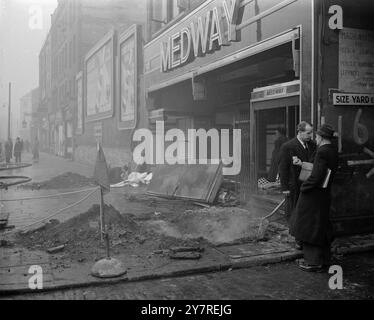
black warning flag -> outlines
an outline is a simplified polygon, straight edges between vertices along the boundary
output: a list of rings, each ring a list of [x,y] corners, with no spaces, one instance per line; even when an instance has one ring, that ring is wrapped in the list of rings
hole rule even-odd
[[[98,144],[98,150],[95,165],[94,171],[94,175],[93,177],[95,182],[99,185],[106,191],[110,191],[110,184],[107,165],[104,153],[102,149],[101,144]]]

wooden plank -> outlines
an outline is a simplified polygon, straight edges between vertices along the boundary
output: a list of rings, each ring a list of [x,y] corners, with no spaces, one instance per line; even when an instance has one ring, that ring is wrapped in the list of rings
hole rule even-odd
[[[211,185],[206,199],[208,203],[213,203],[215,199],[223,180],[222,171],[222,162],[220,162],[220,164],[217,170],[212,184]]]
[[[348,166],[352,166],[365,165],[374,164],[374,159],[370,160],[357,160],[347,161]]]
[[[374,158],[374,152],[365,147],[363,150],[364,152]]]

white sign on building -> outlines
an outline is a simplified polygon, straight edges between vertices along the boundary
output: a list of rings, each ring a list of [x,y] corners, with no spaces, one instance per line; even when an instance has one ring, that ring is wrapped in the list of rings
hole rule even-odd
[[[339,91],[362,93],[374,93],[374,31],[348,28],[344,28],[339,35]]]

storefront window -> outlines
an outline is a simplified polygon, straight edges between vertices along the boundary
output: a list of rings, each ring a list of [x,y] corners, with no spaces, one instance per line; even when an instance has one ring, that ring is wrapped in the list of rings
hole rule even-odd
[[[185,0],[151,0],[150,7],[151,20],[152,30],[152,35],[158,31],[181,14],[184,11],[188,9],[189,5],[189,1]]]

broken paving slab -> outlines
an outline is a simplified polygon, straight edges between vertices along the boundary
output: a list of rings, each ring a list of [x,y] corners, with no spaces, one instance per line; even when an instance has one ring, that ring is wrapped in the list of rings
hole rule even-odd
[[[169,258],[174,259],[196,260],[201,258],[201,254],[198,252],[188,252],[184,251],[186,252],[170,252],[169,254]]]
[[[169,249],[173,252],[203,252],[204,250],[204,248],[200,247],[172,247]]]
[[[6,228],[8,224],[9,214],[9,212],[0,212],[0,230],[2,230]]]
[[[65,245],[61,245],[59,246],[47,249],[47,252],[51,254],[57,253],[63,251],[65,247]]]
[[[153,177],[147,189],[147,193],[153,195],[190,200],[199,201],[209,203],[213,203],[215,199],[223,179],[222,172],[222,164],[203,164],[187,165],[159,165],[154,168],[153,173]]]
[[[290,251],[292,251],[295,249],[289,244],[285,243],[285,244],[274,242],[267,242],[259,243],[253,242],[255,243],[250,243],[239,245],[220,247],[218,250],[227,256],[231,259],[235,260],[243,258],[268,255],[275,254],[283,254]]]

